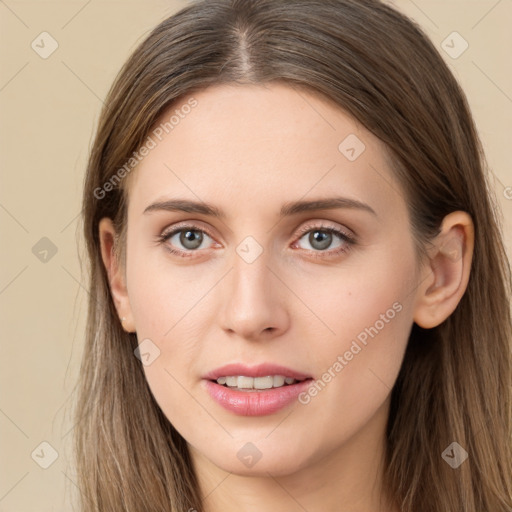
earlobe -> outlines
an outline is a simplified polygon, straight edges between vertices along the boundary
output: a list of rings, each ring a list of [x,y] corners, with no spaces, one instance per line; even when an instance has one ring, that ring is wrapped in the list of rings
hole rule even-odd
[[[440,324],[453,313],[465,292],[469,281],[470,271],[474,247],[474,226],[470,215],[465,212],[459,211],[451,213],[444,218],[439,235],[433,240],[428,261],[425,265],[423,275],[418,285],[414,314],[414,320],[421,328],[433,328]]]
[[[99,223],[99,237],[101,249],[101,255],[108,277],[111,294],[122,325],[124,330],[128,332],[135,332],[135,328],[128,295],[123,269],[120,263],[117,259],[115,248],[116,231],[110,218],[102,218]]]

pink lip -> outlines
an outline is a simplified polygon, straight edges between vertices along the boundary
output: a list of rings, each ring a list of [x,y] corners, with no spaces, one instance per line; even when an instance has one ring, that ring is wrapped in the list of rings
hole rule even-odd
[[[203,378],[203,382],[209,395],[220,405],[227,410],[242,416],[260,416],[274,413],[293,403],[297,398],[311,383],[311,377],[301,372],[277,365],[271,364],[263,364],[251,367],[239,364],[229,364],[206,374]],[[259,391],[240,391],[231,389],[214,382],[219,376],[238,376],[261,377],[271,375],[281,375],[285,377],[290,377],[303,381],[290,385],[286,385],[282,387]]]
[[[220,377],[225,376],[237,376],[262,377],[272,375],[280,375],[293,378],[300,380],[311,378],[311,376],[279,365],[268,363],[263,363],[252,367],[237,363],[233,363],[218,368],[204,375],[203,378],[209,380],[215,380]]]
[[[239,391],[231,389],[208,380],[203,381],[210,396],[220,405],[231,412],[244,416],[260,416],[274,413],[285,407],[295,401],[300,393],[304,391],[313,381],[309,379],[304,381],[294,384],[262,391]]]

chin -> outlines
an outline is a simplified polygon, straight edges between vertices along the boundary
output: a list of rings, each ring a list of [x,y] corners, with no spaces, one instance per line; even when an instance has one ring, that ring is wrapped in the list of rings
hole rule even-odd
[[[304,449],[296,446],[272,446],[270,442],[264,446],[260,443],[252,443],[248,442],[243,444],[235,443],[236,447],[228,446],[225,450],[212,453],[202,452],[203,456],[209,459],[211,463],[223,470],[241,476],[261,477],[276,476],[283,476],[290,475],[306,467],[316,459],[315,453],[305,453]]]

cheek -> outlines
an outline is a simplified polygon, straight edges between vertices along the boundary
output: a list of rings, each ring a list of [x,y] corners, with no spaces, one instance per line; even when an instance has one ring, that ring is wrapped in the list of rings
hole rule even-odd
[[[307,416],[318,413],[320,425],[320,436],[328,446],[335,446],[341,438],[347,439],[354,433],[364,428],[388,399],[400,370],[410,330],[409,307],[395,302],[395,309],[386,309],[388,304],[385,300],[377,311],[388,312],[388,324],[368,311],[357,320],[353,319],[351,331],[359,333],[354,336],[339,336],[337,344],[331,345],[328,355],[324,350],[325,371],[302,399]],[[333,431],[332,425],[339,425],[341,430],[337,432]]]
[[[176,330],[190,322],[197,324],[197,311],[201,309],[201,303],[218,278],[207,266],[200,267],[194,266],[180,266],[170,261],[162,248],[155,248],[145,251],[135,246],[128,262],[127,273],[129,300],[132,312],[139,336],[154,338],[163,342],[176,336]]]
[[[201,373],[194,366],[203,345],[197,341],[206,339],[203,331],[207,314],[207,309],[211,303],[208,291],[213,288],[219,277],[206,268],[200,271],[196,268],[172,265],[160,250],[144,252],[134,247],[128,261],[127,274],[130,305],[137,330],[137,337],[143,353],[150,354],[148,358],[150,363],[143,366],[147,382],[158,404],[175,427],[179,429],[183,423],[187,424],[187,418],[198,416],[201,411],[196,409],[190,393],[191,383]]]
[[[304,288],[300,291],[308,300],[308,305],[322,321],[311,319],[304,326],[304,339],[309,339],[314,349],[310,349],[310,355],[317,372],[318,382],[302,400],[304,406],[314,401],[326,405],[319,408],[321,414],[334,420],[359,422],[369,418],[383,402],[393,387],[402,362],[412,324],[414,261],[412,257],[401,265],[392,264],[396,260],[391,255],[377,259],[374,264],[359,268],[343,269],[316,280],[314,287]],[[347,411],[352,411],[349,419]]]
[[[398,332],[402,332],[410,319],[407,312],[409,303],[412,299],[411,291],[414,285],[413,275],[414,271],[413,260],[405,261],[400,265],[394,264],[392,255],[383,254],[364,264],[333,267],[309,279],[289,276],[289,280],[293,280],[293,288],[295,293],[302,298],[309,311],[304,309],[302,317],[307,317],[307,331],[311,342],[322,339],[321,347],[341,353],[349,349],[352,341],[357,339],[363,345],[371,339],[393,339]],[[305,321],[297,316],[296,322]],[[408,321],[401,322],[406,316]]]

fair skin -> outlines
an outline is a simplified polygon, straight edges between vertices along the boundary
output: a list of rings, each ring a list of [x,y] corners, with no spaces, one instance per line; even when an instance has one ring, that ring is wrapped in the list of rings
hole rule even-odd
[[[427,329],[437,326],[453,312],[467,287],[473,248],[473,224],[465,212],[454,212],[446,217],[429,251],[429,259],[417,266],[406,201],[389,165],[382,143],[345,113],[319,97],[281,85],[265,86],[214,86],[193,95],[199,103],[141,162],[129,179],[129,193],[126,268],[122,268],[112,252],[114,230],[110,219],[102,219],[99,228],[103,259],[109,275],[113,299],[126,331],[137,333],[139,343],[148,338],[161,352],[144,370],[149,386],[164,414],[187,441],[204,498],[202,506],[206,512],[261,511],[398,512],[398,507],[387,500],[382,483],[382,467],[391,389],[397,377],[413,322]],[[306,403],[296,401],[278,412],[259,416],[242,416],[223,408],[204,390],[203,374],[231,362],[253,364],[267,362],[288,366],[319,380],[331,368],[329,383]],[[284,203],[340,196],[367,204],[375,213],[362,208],[319,209],[278,216]],[[222,219],[205,213],[145,209],[151,204],[177,198],[211,204],[226,214]],[[366,328],[377,326],[377,333],[338,371],[332,367]],[[179,233],[160,243],[157,236],[179,225],[203,238],[199,248],[184,245]],[[337,147],[351,133],[365,144],[365,150],[352,162]],[[311,236],[330,227],[354,236],[353,246],[335,234],[326,248]],[[263,251],[250,263],[236,249],[250,235]],[[250,468],[236,455],[249,442],[256,446],[262,457]],[[169,253],[166,247],[189,254],[190,258]],[[385,322],[376,323],[391,310]]]

